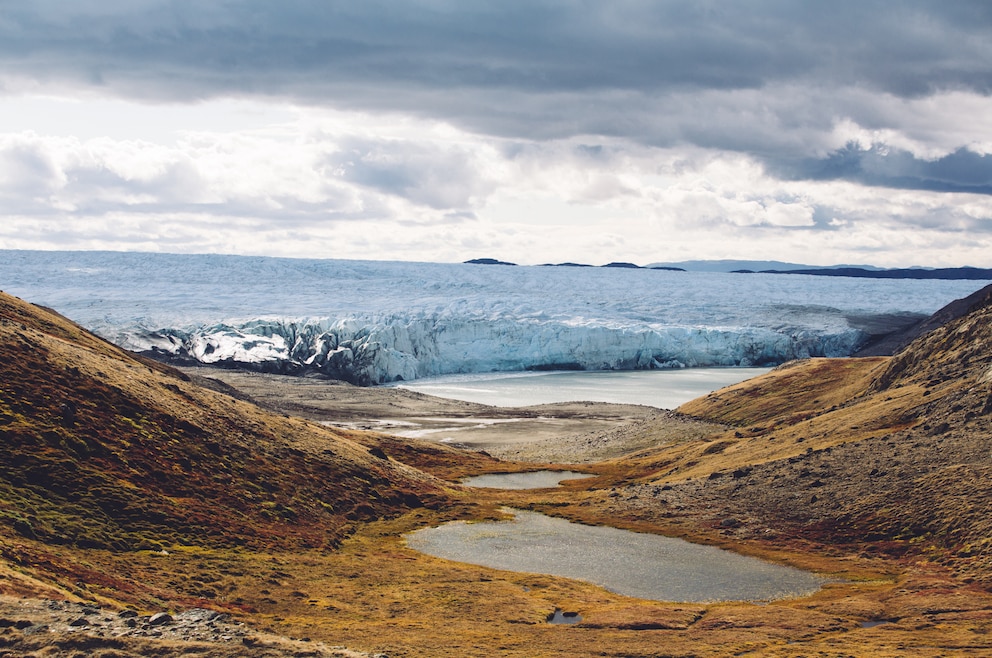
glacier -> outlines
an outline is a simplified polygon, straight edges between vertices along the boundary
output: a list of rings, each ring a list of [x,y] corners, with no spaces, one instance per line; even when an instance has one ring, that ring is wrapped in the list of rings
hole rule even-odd
[[[536,369],[600,370],[721,366],[767,366],[798,358],[851,355],[871,337],[873,325],[920,318],[988,283],[983,281],[895,280],[602,268],[536,267],[115,252],[49,252],[0,250],[0,283],[5,291],[53,308],[101,336],[129,349],[174,359],[287,373],[317,372],[364,386],[448,374]]]

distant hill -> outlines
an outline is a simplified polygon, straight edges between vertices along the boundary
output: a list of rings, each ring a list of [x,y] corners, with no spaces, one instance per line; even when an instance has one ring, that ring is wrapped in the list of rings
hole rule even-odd
[[[787,274],[801,274],[819,276],[829,276],[871,278],[937,280],[992,280],[992,269],[976,268],[971,267],[926,269],[920,268],[884,269],[870,269],[855,267],[829,267],[831,268],[768,270],[762,273]]]
[[[992,280],[992,269],[968,267],[948,268],[924,268],[920,267],[888,269],[867,265],[848,265],[814,266],[776,261],[730,260],[693,260],[667,263],[657,263],[647,266],[652,268],[665,267],[673,267],[695,272],[798,274],[821,276],[908,279],[979,280]]]
[[[497,259],[489,258],[476,258],[464,262],[464,264],[489,265],[515,266],[517,264],[511,262],[501,261]]]
[[[659,262],[648,265],[649,268],[664,267],[672,267],[694,272],[723,272],[727,273],[742,270],[758,271],[773,270],[814,269],[815,266],[777,261],[739,260],[690,260],[675,262]]]

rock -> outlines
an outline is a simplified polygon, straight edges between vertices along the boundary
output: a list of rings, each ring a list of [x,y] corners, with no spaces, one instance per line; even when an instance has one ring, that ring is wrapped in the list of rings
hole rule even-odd
[[[176,622],[191,623],[207,623],[219,620],[226,619],[228,615],[213,610],[202,608],[192,608],[175,615]]]
[[[89,625],[89,621],[84,617],[78,617],[67,624],[71,627],[81,627]]]
[[[151,616],[148,621],[148,625],[155,626],[169,624],[173,623],[174,619],[169,613],[164,612],[160,612]]]
[[[740,479],[748,476],[752,472],[753,468],[749,466],[736,469],[732,473],[732,479]]]

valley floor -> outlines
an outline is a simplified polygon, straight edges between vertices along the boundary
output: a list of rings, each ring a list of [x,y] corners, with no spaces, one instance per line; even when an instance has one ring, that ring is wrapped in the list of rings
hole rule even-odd
[[[287,553],[184,547],[161,556],[154,552],[83,551],[84,562],[96,572],[124,574],[150,592],[179,592],[189,603],[230,610],[229,629],[216,636],[165,637],[101,631],[95,620],[87,627],[69,625],[83,610],[7,599],[0,601],[0,655],[67,656],[273,656],[561,656],[905,656],[988,655],[992,652],[992,595],[934,562],[875,552],[857,543],[835,546],[776,527],[774,518],[760,526],[724,522],[738,511],[724,499],[690,498],[690,484],[673,494],[642,480],[655,447],[700,442],[727,431],[727,427],[645,407],[579,403],[520,409],[502,409],[439,399],[395,389],[364,389],[333,382],[209,369],[186,369],[194,381],[278,412],[338,426],[384,433],[364,440],[387,454],[449,481],[480,472],[516,471],[563,463],[597,476],[552,490],[513,492],[454,488],[459,510],[417,510],[399,518],[361,525],[338,549]],[[431,558],[405,547],[403,533],[455,517],[498,516],[502,506],[534,509],[583,521],[679,536],[827,574],[834,580],[812,597],[766,603],[683,604],[633,600],[581,582],[546,576],[505,572]],[[546,621],[556,609],[581,614],[580,625],[551,625]],[[110,628],[117,613],[109,608],[90,617]],[[83,599],[112,595],[92,585],[75,593]],[[154,611],[147,594],[134,604],[144,616]],[[392,437],[396,432],[428,441]],[[46,559],[59,560],[58,548]]]
[[[341,427],[374,431],[407,438],[421,439],[474,451],[483,451],[502,460],[543,463],[591,463],[615,458],[657,445],[702,438],[723,427],[651,407],[593,402],[558,403],[521,408],[497,407],[430,396],[398,388],[360,387],[337,381],[315,378],[302,378],[224,369],[197,367],[181,369],[201,385],[244,397],[274,412],[296,415],[315,421]]]
[[[469,491],[465,499],[494,511],[505,505],[538,510],[586,522],[679,536],[831,575],[836,580],[813,597],[767,604],[670,605],[627,599],[581,583],[453,564],[409,552],[399,535],[430,520],[409,518],[358,534],[344,546],[338,558],[370,565],[372,575],[349,573],[359,588],[325,584],[339,592],[334,596],[310,594],[308,606],[280,623],[288,634],[299,628],[293,617],[351,645],[376,648],[392,655],[492,655],[494,645],[505,656],[840,655],[904,656],[985,655],[992,650],[992,599],[987,588],[915,553],[905,556],[878,543],[852,541],[838,546],[812,532],[796,531],[789,518],[777,518],[766,492],[781,491],[782,468],[824,470],[818,463],[832,452],[816,450],[782,462],[781,468],[758,468],[748,473],[750,486],[742,490],[737,480],[697,478],[668,491],[644,479],[646,469],[658,469],[652,453],[660,446],[697,445],[727,433],[727,427],[648,407],[578,403],[519,409],[502,409],[434,398],[396,389],[365,389],[334,383],[228,371],[186,372],[219,380],[272,410],[351,427],[404,432],[427,440],[457,436],[447,444],[485,452],[504,461],[419,462],[413,454],[403,459],[450,480],[476,472],[526,470],[540,465],[569,464],[599,477],[540,492]],[[882,456],[855,442],[848,460],[839,446],[832,468],[845,463],[852,475]],[[584,622],[574,627],[555,627],[542,622],[556,608],[580,612]],[[770,513],[760,524],[745,516],[748,509],[767,506]],[[384,437],[379,444],[388,452],[397,449],[397,440]],[[795,505],[809,505],[809,492],[798,490]],[[711,456],[718,457],[726,442],[715,441]],[[867,372],[878,362],[851,362]],[[438,625],[450,630],[440,638],[432,630]],[[849,477],[841,470],[832,474],[839,482]]]

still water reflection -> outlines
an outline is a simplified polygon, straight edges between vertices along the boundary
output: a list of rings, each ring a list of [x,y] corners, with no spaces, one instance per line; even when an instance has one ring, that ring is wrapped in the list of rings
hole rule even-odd
[[[482,373],[436,377],[389,385],[441,397],[506,407],[513,407],[572,401],[591,401],[645,405],[670,409],[715,390],[768,372],[770,368],[688,368],[676,370],[536,372]]]
[[[824,580],[815,574],[743,556],[713,547],[694,544],[682,540],[607,527],[582,525],[532,512],[513,510],[513,521],[472,523],[455,522],[414,532],[407,536],[408,546],[437,557],[511,571],[548,574],[588,581],[620,594],[645,599],[688,602],[744,600],[758,601],[809,595],[819,589]]]
[[[592,475],[569,471],[557,471],[544,470],[516,473],[487,474],[466,478],[460,481],[463,485],[480,488],[494,488],[516,490],[551,488],[559,486],[560,482],[567,480],[588,478]]]

